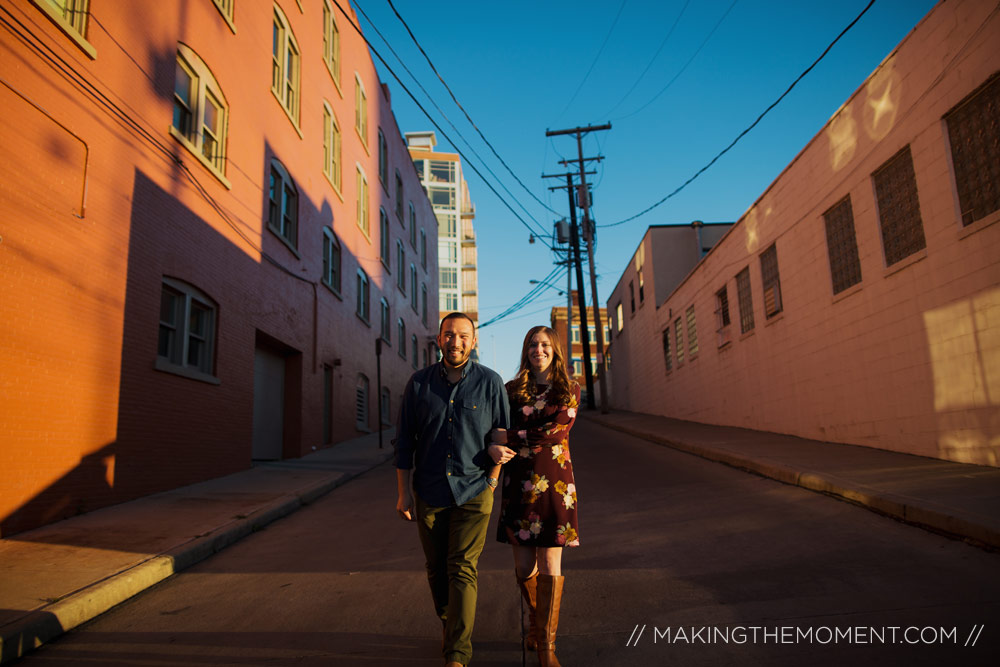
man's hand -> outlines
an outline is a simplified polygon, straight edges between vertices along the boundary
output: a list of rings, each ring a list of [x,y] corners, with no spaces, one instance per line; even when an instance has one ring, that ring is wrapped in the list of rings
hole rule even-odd
[[[516,455],[515,451],[504,445],[497,444],[493,444],[488,447],[488,453],[492,461],[497,465],[502,465],[512,459]]]
[[[405,495],[400,495],[397,501],[396,510],[399,515],[403,520],[410,521],[414,521],[413,508],[413,499],[411,494],[407,494]]]

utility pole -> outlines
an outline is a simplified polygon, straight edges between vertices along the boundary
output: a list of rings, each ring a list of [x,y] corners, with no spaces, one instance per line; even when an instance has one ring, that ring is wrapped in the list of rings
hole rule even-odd
[[[552,178],[565,177],[567,181],[566,186],[553,186],[550,190],[567,189],[570,211],[570,261],[576,272],[578,291],[578,305],[580,317],[581,340],[583,347],[583,359],[585,383],[587,391],[587,404],[589,409],[594,409],[593,376],[593,369],[591,359],[588,320],[586,309],[586,301],[584,296],[582,266],[579,244],[579,235],[574,196],[573,173],[553,175],[543,175],[543,178]],[[567,314],[567,319],[572,321],[572,290],[569,299],[570,307]],[[570,336],[567,343],[568,349],[572,349],[572,340]]]
[[[590,132],[611,130],[611,123],[598,126],[591,126],[546,132],[546,137],[571,134],[576,134],[578,149],[578,159],[573,161],[578,163],[580,176],[579,195],[578,199],[583,212],[583,230],[588,252],[591,286],[591,292],[598,348],[597,359],[597,371],[601,397],[601,413],[608,413],[606,381],[605,376],[605,346],[597,287],[594,255],[595,229],[590,213],[590,198],[586,178],[585,163],[592,160],[601,161],[602,157],[584,158],[582,148],[582,135]],[[568,165],[570,160],[560,162]],[[590,408],[594,406],[588,402]]]

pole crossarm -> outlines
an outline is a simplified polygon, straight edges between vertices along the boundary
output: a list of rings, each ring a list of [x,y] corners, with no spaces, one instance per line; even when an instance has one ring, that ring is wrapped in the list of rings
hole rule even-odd
[[[611,123],[610,122],[599,126],[590,126],[561,130],[551,130],[545,132],[547,137],[571,134],[580,134],[593,131],[610,130],[611,128]]]

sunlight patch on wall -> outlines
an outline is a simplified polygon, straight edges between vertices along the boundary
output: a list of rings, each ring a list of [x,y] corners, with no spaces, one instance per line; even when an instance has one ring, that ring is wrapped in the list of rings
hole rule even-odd
[[[854,156],[857,146],[857,124],[850,106],[843,108],[830,122],[827,127],[826,134],[830,144],[830,156],[831,166],[834,172],[838,171],[844,166],[849,163]]]
[[[895,71],[894,60],[889,60],[870,78],[866,85],[866,102],[864,108],[864,123],[866,132],[874,141],[880,141],[885,138],[895,124],[896,116],[899,110],[902,91],[902,83],[899,74]]]

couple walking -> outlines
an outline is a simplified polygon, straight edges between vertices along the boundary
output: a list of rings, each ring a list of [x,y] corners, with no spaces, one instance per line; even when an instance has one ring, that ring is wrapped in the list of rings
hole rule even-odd
[[[473,321],[464,313],[451,313],[442,320],[437,341],[443,360],[413,374],[406,387],[397,427],[397,512],[406,521],[416,521],[436,613],[443,624],[443,654],[447,667],[469,664],[472,654],[471,640],[477,596],[478,560],[484,548],[495,490],[500,486],[501,507],[496,540],[512,545],[517,582],[529,613],[529,625],[524,638],[525,648],[537,651],[542,666],[559,666],[554,650],[563,586],[561,559],[563,547],[579,546],[575,485],[567,438],[574,421],[580,398],[579,385],[569,379],[558,335],[546,326],[529,329],[522,346],[519,374],[504,386],[498,374],[470,360],[477,339]]]

